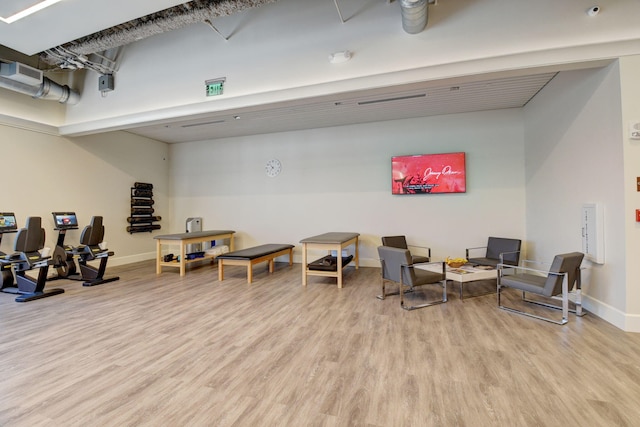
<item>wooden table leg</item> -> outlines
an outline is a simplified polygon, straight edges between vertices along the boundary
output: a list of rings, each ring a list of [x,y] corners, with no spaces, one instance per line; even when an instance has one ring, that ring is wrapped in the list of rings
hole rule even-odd
[[[223,281],[224,277],[224,260],[222,259],[218,259],[218,279],[219,281]]]
[[[307,244],[303,242],[302,253],[302,282],[303,286],[307,286]]]
[[[336,252],[337,264],[337,274],[338,288],[342,288],[343,283],[342,258],[342,249],[341,245],[337,245],[336,248],[337,254]]]
[[[161,250],[161,242],[158,238],[157,243],[157,247],[156,266],[156,274],[161,274],[162,267],[161,266],[162,253]]]
[[[355,240],[355,268],[358,269],[359,267],[359,252],[358,237],[356,237]]]
[[[185,276],[186,272],[186,263],[185,254],[186,250],[185,249],[185,245],[184,241],[180,241],[180,276]]]

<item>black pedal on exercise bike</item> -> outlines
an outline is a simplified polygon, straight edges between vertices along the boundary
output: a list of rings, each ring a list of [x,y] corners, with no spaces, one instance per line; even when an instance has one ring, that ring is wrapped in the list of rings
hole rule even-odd
[[[65,237],[68,230],[78,229],[78,221],[75,212],[52,212],[55,228],[59,233],[56,245],[52,255],[53,266],[58,274],[47,280],[67,279],[71,279],[77,272],[76,264],[73,256],[70,252],[74,248],[64,244]]]

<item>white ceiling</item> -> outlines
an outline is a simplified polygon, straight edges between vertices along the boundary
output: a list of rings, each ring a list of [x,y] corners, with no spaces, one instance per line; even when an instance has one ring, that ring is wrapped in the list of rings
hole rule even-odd
[[[475,111],[523,107],[557,72],[567,69],[602,66],[606,61],[522,69],[497,75],[489,74],[417,82],[317,96],[198,114],[164,117],[160,120],[132,122],[117,128],[162,141],[173,143],[359,123]],[[45,50],[125,22],[184,3],[184,0],[164,0],[142,1],[118,0],[63,0],[58,3],[12,24],[0,23],[0,44],[27,55],[33,55]],[[6,10],[17,10],[26,3],[33,4],[38,0],[3,0],[0,15]]]

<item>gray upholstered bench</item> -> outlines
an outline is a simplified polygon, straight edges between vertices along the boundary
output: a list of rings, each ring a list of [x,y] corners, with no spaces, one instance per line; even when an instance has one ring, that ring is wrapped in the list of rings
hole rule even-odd
[[[267,244],[230,252],[218,256],[218,274],[220,282],[224,280],[224,265],[238,265],[247,267],[247,279],[248,283],[252,283],[252,267],[256,264],[267,261],[269,262],[269,272],[272,273],[274,269],[274,259],[279,256],[285,255],[289,255],[289,265],[291,266],[293,262],[292,257],[292,252],[295,245],[285,244]]]

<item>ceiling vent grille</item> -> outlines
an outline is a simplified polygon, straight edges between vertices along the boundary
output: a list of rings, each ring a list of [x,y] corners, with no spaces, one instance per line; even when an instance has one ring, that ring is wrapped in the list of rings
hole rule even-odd
[[[214,120],[216,121],[212,121],[206,122],[196,123],[181,125],[182,128],[186,128],[193,127],[209,125],[214,124],[224,123],[226,121],[224,120]]]
[[[365,101],[360,101],[356,104],[361,105],[366,105],[387,102],[405,100],[420,98],[426,97],[426,92],[421,94],[410,95],[404,96],[394,97],[382,99],[378,99]]]
[[[43,80],[43,72],[39,70],[17,62],[10,63],[0,63],[0,75],[9,79],[33,86],[40,85]]]

